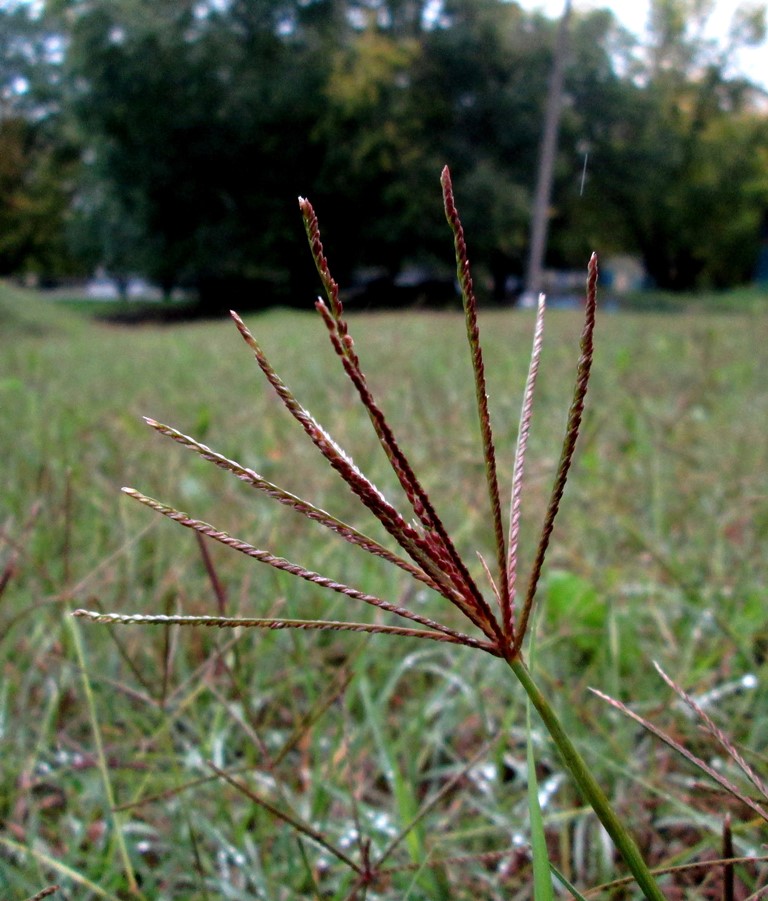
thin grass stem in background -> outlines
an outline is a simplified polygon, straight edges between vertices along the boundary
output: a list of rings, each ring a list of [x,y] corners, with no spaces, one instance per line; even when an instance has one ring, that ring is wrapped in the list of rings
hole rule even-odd
[[[101,777],[112,825],[112,840],[117,851],[130,893],[138,898],[142,897],[125,841],[121,817],[115,812],[116,804],[109,773],[109,768],[104,749],[98,717],[79,627],[75,619],[70,619],[69,624],[78,664],[96,751],[97,764]]]

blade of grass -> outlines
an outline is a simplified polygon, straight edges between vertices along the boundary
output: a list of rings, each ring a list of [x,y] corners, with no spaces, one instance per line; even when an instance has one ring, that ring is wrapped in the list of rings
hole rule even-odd
[[[120,897],[106,891],[76,870],[37,848],[26,846],[4,836],[0,836],[0,845],[12,853],[25,857],[30,856],[43,866],[58,874],[58,875],[71,881],[82,888],[107,901],[121,901]]]
[[[533,870],[534,901],[555,901],[552,884],[551,868],[541,807],[540,803],[532,736],[531,711],[531,698],[526,697],[526,751],[528,808],[530,821]],[[530,661],[532,666],[534,661],[534,647],[532,641]]]
[[[590,691],[650,732],[711,778],[731,795],[749,807],[763,820],[768,822],[768,812],[757,802],[731,782],[727,778],[651,722],[638,715],[623,703],[591,687]]]
[[[526,717],[527,747],[528,806],[531,828],[531,836],[533,867],[534,901],[554,901],[551,872],[551,863],[549,859],[543,820],[538,794],[538,788],[531,732],[530,701],[528,699]]]
[[[116,804],[101,735],[101,730],[90,680],[88,667],[78,625],[73,616],[66,617],[72,637],[81,677],[84,694],[95,746],[97,762],[109,810],[108,814],[112,822],[113,838],[128,885],[128,892],[142,898],[123,834],[121,818],[116,811]]]
[[[730,864],[737,865],[764,862],[768,861],[768,855],[759,855],[748,857],[739,857],[728,859],[717,858],[700,861],[695,861],[691,863],[666,867],[654,868],[651,873],[655,876],[681,874],[688,873],[698,870],[708,870]],[[627,877],[587,889],[584,893],[588,898],[598,893],[611,892],[618,888],[630,886],[633,877]],[[768,892],[768,886],[754,895],[751,895],[743,901],[751,901],[762,896],[761,892]]]
[[[550,864],[551,871],[554,876],[572,895],[575,901],[587,901],[586,897],[578,891],[559,869],[552,864]]]

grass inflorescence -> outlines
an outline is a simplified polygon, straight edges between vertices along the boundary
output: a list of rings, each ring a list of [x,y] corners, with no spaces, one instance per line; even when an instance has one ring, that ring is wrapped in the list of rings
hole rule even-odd
[[[593,356],[597,275],[596,256],[590,261],[585,306],[586,311],[577,376],[561,454],[524,601],[516,616],[513,590],[517,580],[517,548],[507,542],[518,538],[516,517],[528,431],[533,409],[532,397],[541,349],[544,297],[539,298],[540,312],[519,432],[513,484],[509,535],[505,534],[477,308],[466,243],[447,167],[442,176],[445,213],[453,235],[474,383],[497,564],[496,578],[484,560],[483,566],[499,609],[495,612],[471,574],[397,440],[364,375],[345,316],[339,291],[325,256],[316,215],[308,200],[299,199],[308,238],[328,302],[318,299],[316,307],[328,331],[333,348],[354,387],[415,517],[409,523],[304,406],[279,376],[245,323],[233,312],[234,321],[272,389],[321,454],[412,562],[392,561],[454,605],[485,638],[481,641],[413,611],[333,580],[251,545],[128,488],[128,495],[181,524],[275,568],[427,627],[419,628],[319,619],[254,618],[127,615],[77,610],[75,615],[106,623],[149,622],[283,629],[287,628],[350,631],[453,642],[487,652],[506,661],[540,715],[571,776],[611,838],[646,898],[661,901],[664,897],[639,848],[604,793],[526,665],[522,653],[544,563],[580,431]],[[300,498],[295,499],[238,464],[231,462],[166,426],[150,421],[151,425],[225,469],[376,556],[385,556],[369,539]],[[373,860],[363,844],[360,864],[350,864],[357,877],[349,897],[380,880],[385,857]]]

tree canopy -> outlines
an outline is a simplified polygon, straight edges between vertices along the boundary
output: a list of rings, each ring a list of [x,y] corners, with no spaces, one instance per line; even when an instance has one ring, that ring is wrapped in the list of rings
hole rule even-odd
[[[476,262],[498,288],[525,269],[531,200],[557,23],[505,0],[163,0],[49,0],[42,11],[22,4],[0,7],[0,271],[52,274],[102,265],[117,278],[140,272],[169,291],[178,285],[196,289],[206,303],[263,288],[265,298],[305,298],[312,274],[297,246],[302,231],[294,200],[300,194],[312,197],[342,281],[365,266],[396,274],[405,264],[447,265],[436,178],[444,162],[450,164]],[[760,226],[768,206],[768,97],[730,68],[733,48],[765,39],[765,10],[737,10],[726,41],[718,46],[703,38],[702,19],[711,5],[697,0],[653,0],[648,36],[639,43],[605,9],[573,14],[548,251],[549,265],[581,267],[592,249],[637,254],[657,286],[674,289],[734,285],[751,278],[757,256]]]

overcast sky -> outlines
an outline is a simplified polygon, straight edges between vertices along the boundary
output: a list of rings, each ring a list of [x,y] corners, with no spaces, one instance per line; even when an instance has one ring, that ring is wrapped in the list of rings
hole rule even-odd
[[[575,10],[587,10],[591,8],[610,8],[628,29],[638,34],[643,34],[647,22],[650,0],[592,0],[572,0],[572,5]],[[738,68],[754,80],[768,89],[768,43],[759,48],[742,51],[737,61]],[[731,0],[716,0],[713,14],[710,21],[709,30],[712,36],[727,34],[733,9],[738,4]],[[556,17],[562,14],[566,0],[517,0],[525,9],[542,9],[549,17]],[[749,5],[754,5],[754,0]]]

